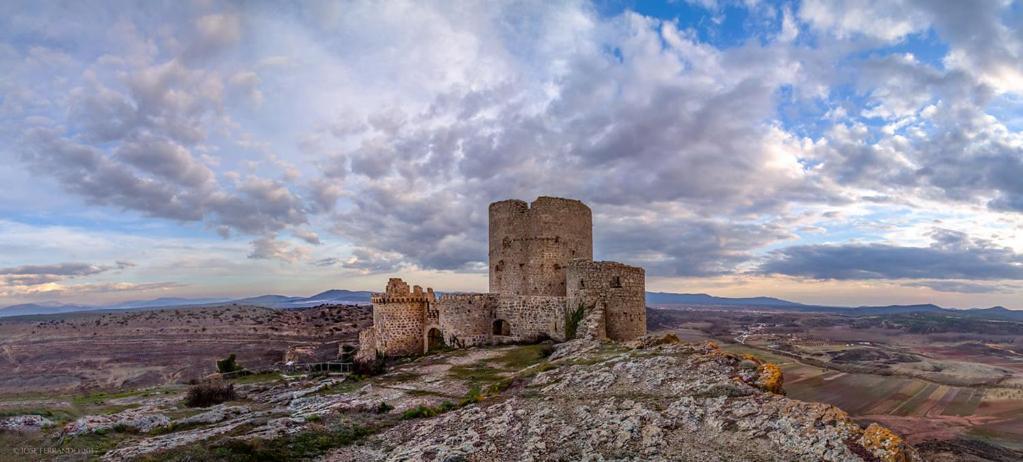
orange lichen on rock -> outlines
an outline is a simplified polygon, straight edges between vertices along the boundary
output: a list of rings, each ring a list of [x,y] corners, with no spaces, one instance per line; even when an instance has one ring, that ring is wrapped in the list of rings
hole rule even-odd
[[[865,429],[859,443],[872,454],[883,462],[909,462],[914,460],[903,439],[898,435],[889,429],[876,423],[872,423]]]
[[[783,375],[781,370],[777,365],[769,363],[765,363],[759,365],[757,373],[756,386],[765,391],[778,394],[784,394],[782,387],[783,385]]]
[[[648,335],[626,342],[625,345],[630,348],[637,349],[641,349],[650,348],[661,345],[674,344],[678,344],[683,342],[673,333],[668,333],[663,335]]]

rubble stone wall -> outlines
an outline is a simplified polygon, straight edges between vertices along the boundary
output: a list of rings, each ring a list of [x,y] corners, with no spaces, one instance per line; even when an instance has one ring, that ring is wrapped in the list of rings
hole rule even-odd
[[[498,301],[493,320],[502,320],[510,323],[510,336],[514,340],[531,341],[546,337],[558,340],[564,340],[565,324],[565,297],[553,296],[501,296]]]
[[[359,346],[354,359],[356,362],[365,363],[369,363],[376,359],[377,353],[375,334],[375,327],[369,327],[359,333]]]
[[[439,327],[444,334],[446,345],[458,347],[465,347],[485,344],[489,342],[492,331],[492,323],[497,305],[497,294],[452,294],[443,296],[432,306],[439,314]]]
[[[568,306],[573,309],[581,304],[587,307],[600,307],[604,310],[606,336],[611,340],[626,341],[646,335],[645,285],[645,272],[642,268],[626,265],[621,263],[584,260],[574,260],[569,265],[566,273],[568,288]]]
[[[373,316],[376,348],[381,353],[387,356],[400,356],[421,354],[423,350],[422,336],[424,331],[426,312],[429,304],[424,298],[408,297],[373,297]]]

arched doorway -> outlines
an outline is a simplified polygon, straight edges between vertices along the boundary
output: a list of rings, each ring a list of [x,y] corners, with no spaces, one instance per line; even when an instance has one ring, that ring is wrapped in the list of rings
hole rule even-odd
[[[493,322],[493,335],[506,336],[510,336],[510,325],[506,320],[498,319]]]
[[[446,348],[446,345],[443,334],[438,328],[430,328],[427,334],[427,351],[433,351],[442,349]]]

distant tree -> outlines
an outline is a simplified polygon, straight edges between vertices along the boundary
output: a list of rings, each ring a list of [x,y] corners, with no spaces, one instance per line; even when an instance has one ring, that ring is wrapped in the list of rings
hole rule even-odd
[[[236,356],[233,352],[225,359],[217,361],[217,368],[220,373],[228,373],[237,371],[243,369],[243,368],[236,363]]]

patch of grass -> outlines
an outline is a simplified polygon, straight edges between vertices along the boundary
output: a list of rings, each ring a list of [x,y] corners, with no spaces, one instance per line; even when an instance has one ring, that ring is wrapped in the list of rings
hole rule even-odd
[[[192,445],[144,456],[138,460],[152,462],[165,461],[188,462],[192,461],[239,462],[252,462],[296,460],[309,460],[326,454],[329,450],[351,444],[373,433],[373,429],[364,425],[344,425],[324,426],[270,440],[244,440],[226,439],[213,443]]]
[[[262,373],[254,374],[240,376],[229,380],[233,383],[240,384],[249,384],[278,381],[282,379],[282,374],[275,372],[266,372]]]
[[[108,401],[114,399],[125,398],[135,396],[140,396],[147,392],[146,390],[131,390],[129,391],[109,392],[99,391],[73,396],[70,400],[73,406],[80,407],[103,405]]]
[[[360,381],[346,380],[342,382],[323,389],[317,392],[316,395],[333,395],[349,393],[354,391],[363,385]]]
[[[420,378],[421,374],[403,371],[390,374],[379,378],[378,382],[384,384],[394,384],[414,381]]]
[[[553,351],[553,345],[549,343],[540,343],[538,344],[520,346],[510,350],[499,357],[497,361],[507,368],[511,369],[520,370],[538,363],[550,355]]]
[[[409,396],[418,397],[432,396],[435,397],[447,398],[458,397],[455,395],[447,394],[429,390],[409,389],[403,389]]]
[[[405,411],[402,415],[402,420],[407,420],[421,418],[433,417],[458,408],[456,404],[450,401],[445,401],[437,406],[423,406],[421,405]]]
[[[505,377],[501,375],[504,371],[490,366],[483,362],[479,362],[471,365],[460,365],[451,367],[448,372],[448,376],[452,378],[463,380],[476,384],[483,383],[493,383],[501,380]]]

